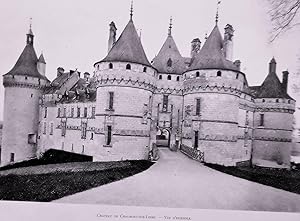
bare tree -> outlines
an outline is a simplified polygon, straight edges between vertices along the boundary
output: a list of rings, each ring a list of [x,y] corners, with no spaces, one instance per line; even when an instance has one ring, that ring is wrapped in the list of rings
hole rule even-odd
[[[299,19],[300,0],[267,0],[269,4],[270,8],[269,13],[273,27],[272,32],[271,42],[273,42],[278,36],[296,26],[300,24],[297,20]]]

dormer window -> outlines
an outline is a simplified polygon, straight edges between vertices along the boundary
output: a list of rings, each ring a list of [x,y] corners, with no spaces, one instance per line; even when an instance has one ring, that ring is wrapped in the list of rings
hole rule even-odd
[[[170,80],[171,80],[171,75],[168,75],[167,79]]]
[[[113,69],[113,64],[111,63],[109,63],[109,69]]]
[[[131,70],[131,65],[129,64],[126,65],[126,70]]]
[[[148,72],[147,71],[147,67],[144,67],[143,70],[144,73]]]
[[[167,62],[167,66],[170,67],[172,67],[172,61],[170,57]]]

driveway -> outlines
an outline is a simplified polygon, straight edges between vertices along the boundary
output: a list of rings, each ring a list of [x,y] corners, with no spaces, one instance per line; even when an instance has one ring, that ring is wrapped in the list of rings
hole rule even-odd
[[[159,149],[161,157],[158,162],[149,169],[141,173],[125,179],[89,190],[56,200],[55,202],[70,203],[105,204],[113,205],[136,206],[164,207],[179,208],[218,209],[243,210],[272,211],[279,211],[300,212],[300,195],[278,189],[249,181],[219,172],[205,166],[187,157],[179,152],[172,152],[167,149]]]

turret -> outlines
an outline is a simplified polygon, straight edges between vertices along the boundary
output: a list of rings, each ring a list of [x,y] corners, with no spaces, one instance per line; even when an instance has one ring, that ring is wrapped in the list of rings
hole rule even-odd
[[[196,38],[192,40],[191,45],[191,56],[192,58],[197,54],[199,53],[201,46],[201,42],[199,38]]]
[[[112,21],[109,26],[110,26],[109,34],[108,47],[108,52],[109,52],[115,43],[116,41],[116,31],[117,29],[114,22]]]
[[[46,63],[43,55],[42,52],[38,60],[37,64],[37,68],[40,74],[44,76],[45,76],[46,70]]]
[[[273,57],[269,64],[269,74],[276,74],[276,66],[277,64],[275,58]]]
[[[233,57],[233,35],[234,31],[233,27],[229,24],[227,24],[225,28],[224,41],[223,47],[224,55],[226,59],[232,61]]]
[[[39,125],[39,102],[43,90],[49,83],[48,79],[44,76],[45,70],[45,62],[43,61],[43,57],[37,58],[33,45],[34,36],[30,26],[30,28],[26,38],[26,46],[14,66],[7,74],[3,75],[3,84],[5,89],[4,104],[3,134],[2,138],[1,165],[27,160],[36,157],[38,131]]]

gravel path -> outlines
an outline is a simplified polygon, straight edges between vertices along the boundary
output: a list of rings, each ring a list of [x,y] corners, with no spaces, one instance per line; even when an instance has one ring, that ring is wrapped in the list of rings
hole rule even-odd
[[[279,211],[300,212],[300,195],[252,182],[216,171],[188,158],[180,152],[172,152],[167,149],[160,149],[160,158],[158,162],[149,169],[141,173],[117,182],[112,183],[79,193],[56,200],[56,202],[69,203],[105,204],[114,205],[164,207],[181,208],[221,209],[242,210],[271,211]]]

